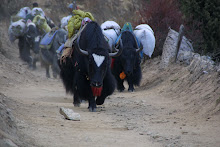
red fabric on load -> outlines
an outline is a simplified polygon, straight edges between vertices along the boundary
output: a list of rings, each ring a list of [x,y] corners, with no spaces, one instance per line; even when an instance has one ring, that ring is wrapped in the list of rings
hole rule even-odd
[[[102,91],[102,87],[90,87],[92,88],[93,96],[101,96]]]
[[[112,57],[111,64],[111,69],[113,69],[114,65],[114,63],[115,59],[113,58]]]

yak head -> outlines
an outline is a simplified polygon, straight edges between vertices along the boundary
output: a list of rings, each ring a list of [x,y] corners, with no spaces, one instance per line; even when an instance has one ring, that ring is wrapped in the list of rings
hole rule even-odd
[[[27,25],[27,29],[25,34],[26,40],[30,47],[36,54],[40,52],[39,51],[40,47],[39,49],[40,36],[38,32],[37,28],[35,24],[31,22],[32,23],[28,23]]]
[[[122,31],[121,38],[119,40],[120,46],[118,47],[123,49],[123,51],[119,58],[124,71],[126,75],[129,75],[133,73],[133,71],[138,63],[137,63],[139,60],[139,52],[143,49],[142,44],[140,48],[138,48],[138,44],[136,39],[134,35],[129,31],[124,31],[123,33]]]
[[[113,53],[109,53],[110,49],[107,42],[105,41],[104,36],[102,33],[101,29],[98,27],[97,29],[96,27],[96,32],[93,32],[93,38],[90,38],[86,41],[85,42],[83,41],[85,36],[82,35],[82,34],[78,37],[75,48],[79,53],[85,56],[86,56],[85,60],[86,65],[85,65],[87,69],[86,69],[88,73],[88,78],[90,82],[90,85],[92,89],[94,97],[95,96],[100,96],[103,85],[103,81],[105,77],[106,73],[106,72],[110,71],[110,57],[114,57],[119,56],[122,52],[122,50],[117,50],[117,51]],[[81,44],[83,49],[81,49],[82,48],[80,46]],[[82,37],[82,41],[80,41],[81,39]],[[97,33],[99,34],[94,34]]]

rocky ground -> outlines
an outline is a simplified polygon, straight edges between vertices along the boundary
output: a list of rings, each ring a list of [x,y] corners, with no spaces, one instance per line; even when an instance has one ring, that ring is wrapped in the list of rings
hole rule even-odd
[[[60,79],[47,79],[45,75],[45,71],[40,67],[40,63],[37,64],[38,69],[34,71],[28,70],[27,64],[20,60],[17,47],[17,41],[13,44],[9,42],[7,35],[7,28],[10,21],[0,21],[0,99],[0,146],[8,146],[12,147],[17,146],[67,147],[78,146],[153,146],[158,147],[162,146],[179,147],[197,146],[218,147],[220,143],[219,135],[220,129],[220,74],[215,70],[208,72],[196,72],[192,70],[192,65],[188,65],[181,63],[170,64],[166,69],[160,69],[161,57],[151,59],[142,64],[143,77],[142,82],[140,87],[136,87],[136,91],[132,93],[126,91],[122,93],[115,91],[114,94],[107,98],[105,104],[95,114],[88,111],[86,101],[79,108],[72,105],[72,96],[66,94]],[[81,115],[81,121],[72,121],[64,119],[59,112],[61,107],[70,108]]]

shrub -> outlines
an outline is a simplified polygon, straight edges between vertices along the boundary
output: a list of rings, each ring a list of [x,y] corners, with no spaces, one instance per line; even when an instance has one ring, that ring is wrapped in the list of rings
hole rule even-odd
[[[201,49],[200,53],[201,52],[205,54],[216,55],[220,52],[220,26],[220,1],[218,0],[214,0],[210,1],[206,0],[180,0],[182,6],[182,10],[184,13],[187,19],[189,24],[192,24],[196,22],[199,24],[198,26],[201,30],[202,35],[204,39],[201,43],[200,49]]]
[[[176,0],[154,0],[148,1],[144,0],[146,1],[142,1],[143,9],[138,12],[140,17],[138,21],[135,23],[138,24],[136,25],[145,23],[151,26],[154,31],[156,40],[156,45],[155,50],[153,54],[153,57],[157,56],[162,54],[162,50],[164,42],[166,38],[168,32],[168,28],[170,27],[175,30],[178,31],[181,24],[182,22],[183,24],[182,15],[178,5],[178,1]]]

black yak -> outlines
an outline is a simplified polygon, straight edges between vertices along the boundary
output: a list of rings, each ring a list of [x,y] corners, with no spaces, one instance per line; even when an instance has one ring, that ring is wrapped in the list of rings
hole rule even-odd
[[[126,80],[127,80],[129,86],[128,91],[133,92],[134,90],[134,85],[137,86],[139,86],[141,80],[142,74],[140,65],[141,61],[139,54],[139,52],[144,48],[138,48],[138,44],[136,39],[134,35],[131,31],[123,31],[121,34],[119,41],[120,42],[119,47],[119,49],[123,49],[123,50],[120,56],[115,58],[112,66],[112,72],[117,82],[117,88],[120,92],[124,91],[125,88],[123,84],[125,79]]]
[[[73,51],[71,57],[66,59],[65,63],[61,63],[60,66],[61,71],[60,76],[62,80],[67,92],[74,94],[74,105],[76,106],[80,104],[80,100],[88,100],[89,104],[88,109],[93,112],[96,111],[96,105],[102,105],[104,102],[106,97],[110,95],[114,92],[115,86],[115,81],[114,77],[111,72],[110,65],[111,61],[110,57],[118,56],[121,52],[121,50],[115,53],[109,53],[110,48],[103,35],[100,26],[95,22],[89,22],[85,27],[76,41],[75,40]]]

